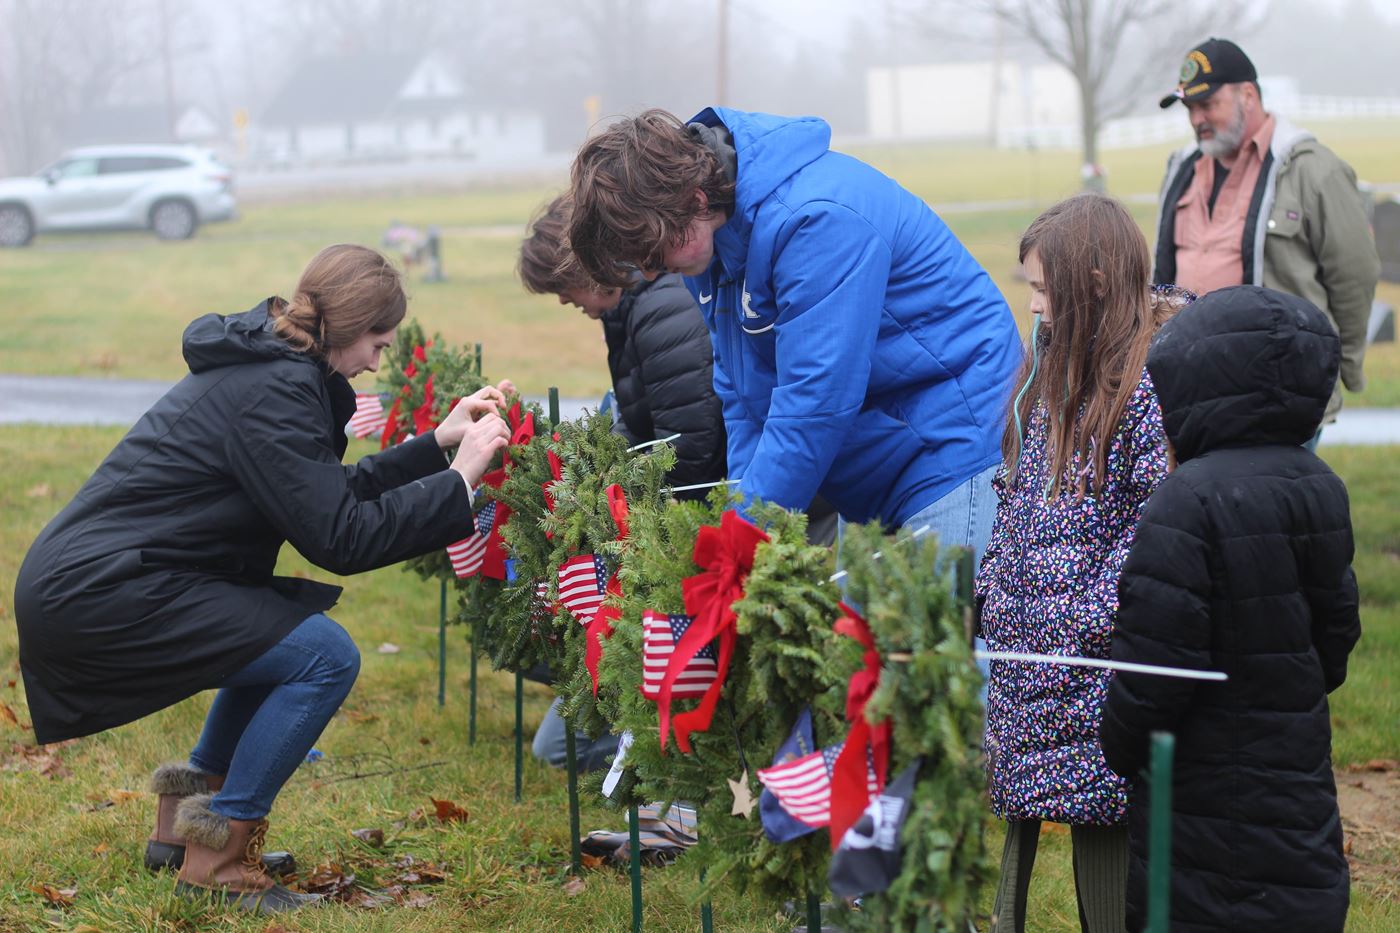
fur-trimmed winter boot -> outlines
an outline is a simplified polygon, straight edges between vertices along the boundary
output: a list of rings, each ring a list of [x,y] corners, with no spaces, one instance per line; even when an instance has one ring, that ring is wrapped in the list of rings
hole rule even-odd
[[[181,867],[185,852],[185,840],[177,834],[174,828],[176,809],[181,799],[194,795],[220,791],[225,780],[224,776],[206,774],[182,762],[174,762],[160,765],[151,775],[149,790],[157,796],[157,811],[155,827],[147,841],[144,857],[144,865],[152,871],[177,870]],[[269,852],[263,854],[263,866],[271,874],[285,876],[296,872],[295,859],[288,852]]]
[[[256,821],[232,819],[210,810],[212,795],[202,794],[184,798],[178,805],[174,825],[175,833],[186,841],[185,855],[175,888],[182,896],[194,898],[216,897],[239,909],[262,914],[294,910],[320,901],[320,895],[298,894],[274,882],[261,864],[261,851],[268,824],[266,818]]]

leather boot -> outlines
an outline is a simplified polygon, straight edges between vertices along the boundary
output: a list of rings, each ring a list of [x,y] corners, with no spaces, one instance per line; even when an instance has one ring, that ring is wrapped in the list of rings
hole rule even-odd
[[[226,776],[205,774],[180,761],[160,765],[153,773],[148,787],[157,797],[157,813],[155,827],[147,841],[143,862],[150,871],[177,870],[182,866],[185,853],[185,840],[177,834],[174,828],[176,810],[180,801],[188,796],[220,791]],[[296,862],[288,852],[268,852],[263,855],[263,867],[272,874],[285,877],[296,872]]]
[[[274,882],[261,864],[261,852],[268,823],[266,819],[252,821],[232,819],[210,810],[212,795],[203,794],[184,798],[177,807],[174,830],[186,843],[185,857],[177,879],[176,890],[180,895],[191,899],[213,897],[222,899],[231,906],[254,913],[267,914],[294,910],[320,901],[320,895],[297,894]]]

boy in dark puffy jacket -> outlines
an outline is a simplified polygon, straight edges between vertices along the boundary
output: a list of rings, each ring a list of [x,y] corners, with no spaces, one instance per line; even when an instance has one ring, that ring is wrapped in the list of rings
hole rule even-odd
[[[1104,710],[1100,741],[1109,766],[1136,782],[1130,805],[1129,929],[1141,928],[1144,911],[1147,783],[1141,779],[1152,730],[1174,732],[1171,904],[1172,930],[1325,933],[1342,930],[1350,896],[1331,761],[1328,694],[1345,680],[1347,656],[1360,635],[1349,504],[1343,481],[1302,445],[1316,433],[1339,372],[1340,340],[1323,314],[1308,301],[1265,288],[1245,286],[1217,290],[1188,307],[1163,328],[1147,359],[1177,466],[1149,499],[1123,572],[1112,656],[1115,660],[1224,671],[1229,680],[1219,683],[1120,673],[1113,678]]]

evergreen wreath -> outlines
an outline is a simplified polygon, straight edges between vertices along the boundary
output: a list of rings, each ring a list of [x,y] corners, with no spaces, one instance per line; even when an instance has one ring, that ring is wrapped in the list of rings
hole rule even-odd
[[[548,559],[552,568],[579,554],[597,553],[616,573],[629,562],[635,549],[631,536],[632,515],[636,509],[657,511],[671,501],[664,479],[675,462],[675,452],[667,443],[630,451],[627,440],[612,430],[612,417],[605,413],[594,413],[579,420],[560,424],[551,447],[561,463],[561,478],[548,486],[554,507],[544,515],[544,526],[552,535],[553,550]],[[588,629],[562,609],[559,616],[565,651],[555,689],[564,700],[561,714],[574,727],[596,738],[608,732],[609,724],[597,706],[592,675],[585,664],[588,642]],[[607,491],[613,484],[621,487],[628,507],[627,537],[622,536],[611,510]]]
[[[430,422],[435,425],[445,418],[457,400],[475,392],[487,384],[480,371],[476,354],[445,344],[439,334],[428,340],[416,318],[400,324],[393,347],[388,352],[380,391],[391,399],[381,443],[383,448],[418,433]],[[445,550],[438,550],[405,561],[403,566],[427,580],[440,579],[463,586],[455,576]],[[423,409],[429,398],[429,379],[432,383],[431,405]]]
[[[520,417],[534,419],[535,437],[528,443],[509,447],[510,466],[501,487],[482,486],[477,493],[481,502],[493,500],[509,507],[512,513],[502,531],[514,569],[514,579],[499,581],[475,576],[462,599],[457,620],[471,625],[473,644],[479,644],[497,670],[524,671],[544,663],[555,671],[563,653],[553,629],[551,609],[537,597],[535,583],[548,577],[543,573],[543,554],[548,546],[540,522],[544,512],[543,483],[551,477],[546,456],[548,424],[539,405],[514,397],[507,399],[507,405],[520,404]]]
[[[642,695],[642,611],[683,612],[681,579],[699,572],[690,555],[700,526],[715,523],[731,503],[727,492],[718,489],[706,504],[668,502],[660,508],[633,508],[632,547],[624,564],[623,616],[604,651],[599,707],[616,729],[630,731],[635,739],[627,754],[628,772],[613,799],[624,804],[643,800],[688,801],[698,808],[700,843],[681,857],[684,864],[706,871],[707,889],[725,883],[777,903],[825,886],[830,850],[827,834],[819,832],[776,846],[763,833],[756,806],[745,816],[731,813],[735,802],[729,784],[745,775],[755,801],[761,788],[754,772],[767,766],[804,708],[811,707],[817,745],[831,744],[844,734],[842,715],[846,679],[859,663],[859,650],[839,643],[831,631],[839,592],[830,581],[831,551],[805,543],[806,517],[763,502],[748,508],[750,518],[768,533],[770,541],[758,545],[743,599],[734,604],[739,635],[716,713],[708,731],[691,734],[693,753],[684,755],[673,744],[663,753],[659,741],[657,704]]]
[[[841,556],[847,572],[846,601],[866,619],[882,661],[879,685],[867,704],[866,717],[872,725],[890,717],[893,727],[890,779],[922,755],[910,811],[902,831],[902,871],[885,892],[863,898],[859,909],[843,914],[843,928],[854,930],[906,930],[924,933],[962,933],[973,923],[981,888],[991,878],[993,869],[986,846],[985,764],[981,752],[984,716],[980,695],[981,679],[971,653],[968,605],[954,594],[954,567],[966,553],[961,549],[940,551],[932,542],[912,543],[906,534],[891,541],[876,525],[845,527]],[[957,566],[965,575],[971,566]]]

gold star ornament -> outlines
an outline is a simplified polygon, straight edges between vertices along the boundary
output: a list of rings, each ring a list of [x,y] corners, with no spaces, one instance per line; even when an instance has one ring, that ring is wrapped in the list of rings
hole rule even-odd
[[[756,803],[751,791],[747,770],[745,769],[740,778],[726,780],[735,799],[730,814],[746,818],[751,818],[751,813]]]

